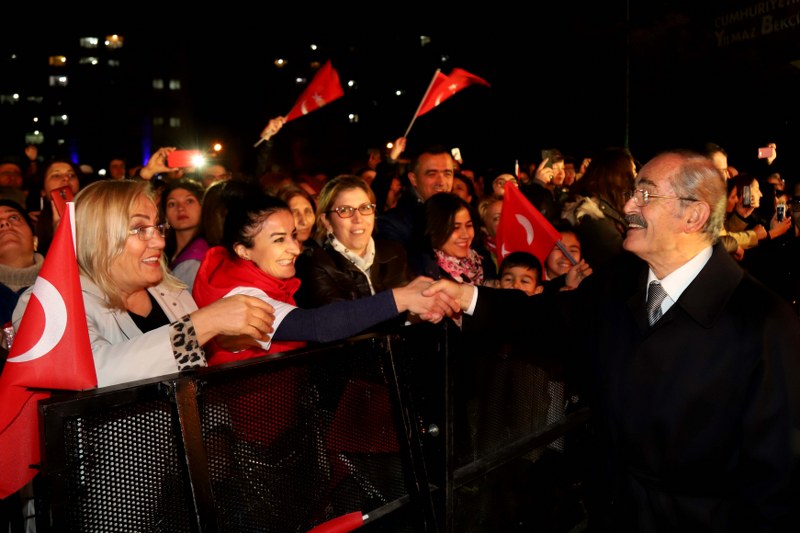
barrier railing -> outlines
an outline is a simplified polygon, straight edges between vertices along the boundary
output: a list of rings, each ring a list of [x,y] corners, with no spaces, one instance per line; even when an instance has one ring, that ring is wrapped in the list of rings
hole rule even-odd
[[[263,531],[302,532],[348,513],[363,513],[365,531],[500,531],[508,521],[562,522],[566,532],[582,520],[581,510],[564,513],[565,503],[580,507],[580,481],[569,453],[571,435],[578,435],[589,414],[585,409],[565,416],[567,398],[558,371],[511,347],[464,346],[456,327],[424,324],[403,328],[393,335],[369,335],[263,358],[82,393],[58,395],[41,403],[43,458],[37,489],[37,531]]]

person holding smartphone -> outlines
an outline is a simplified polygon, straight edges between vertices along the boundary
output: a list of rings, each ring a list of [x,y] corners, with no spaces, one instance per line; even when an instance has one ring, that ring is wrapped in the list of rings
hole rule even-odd
[[[732,178],[735,184],[738,200],[732,212],[725,220],[724,228],[729,233],[752,231],[749,235],[749,242],[739,242],[744,249],[752,248],[760,243],[779,237],[787,232],[791,226],[791,220],[786,217],[779,221],[777,215],[774,211],[771,220],[764,220],[758,216],[758,209],[761,205],[764,196],[759,182],[753,175],[743,172]],[[774,198],[768,200],[774,204]]]

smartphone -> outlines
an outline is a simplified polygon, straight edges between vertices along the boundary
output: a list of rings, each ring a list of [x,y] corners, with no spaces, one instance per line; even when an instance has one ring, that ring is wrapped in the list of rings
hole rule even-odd
[[[772,147],[760,147],[762,148],[758,148],[758,158],[760,159],[773,157],[774,155],[774,148]]]
[[[742,205],[745,207],[750,207],[751,205],[751,189],[750,185],[745,185],[744,187],[743,185],[742,196]]]
[[[786,211],[786,205],[784,204],[778,204],[776,207],[776,217],[778,221],[783,221],[785,217]]]
[[[457,146],[451,150],[451,154],[454,160],[456,160],[459,164],[463,163],[460,150]]]
[[[198,150],[174,150],[167,155],[167,166],[171,168],[186,168],[199,166],[199,160],[202,160],[203,156],[202,152]]]
[[[66,209],[66,203],[74,201],[74,195],[70,186],[66,185],[53,190],[49,193],[59,217],[63,217]]]

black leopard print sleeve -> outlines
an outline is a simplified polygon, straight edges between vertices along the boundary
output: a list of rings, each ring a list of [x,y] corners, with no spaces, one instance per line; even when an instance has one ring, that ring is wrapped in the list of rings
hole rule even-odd
[[[204,351],[198,342],[194,328],[189,315],[185,315],[175,322],[171,323],[169,329],[173,353],[180,371],[190,368],[205,367],[207,364]]]

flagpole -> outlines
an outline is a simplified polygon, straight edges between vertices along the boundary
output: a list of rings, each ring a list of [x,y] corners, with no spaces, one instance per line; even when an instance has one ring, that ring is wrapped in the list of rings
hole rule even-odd
[[[429,85],[421,100],[417,109],[403,137],[407,137],[411,129],[422,106],[426,100],[428,95],[434,84],[441,69],[437,69],[435,72]]]
[[[556,242],[557,246],[567,259],[571,262],[573,266],[577,264],[577,262],[575,258],[571,255],[567,249],[566,245],[560,240]]]

